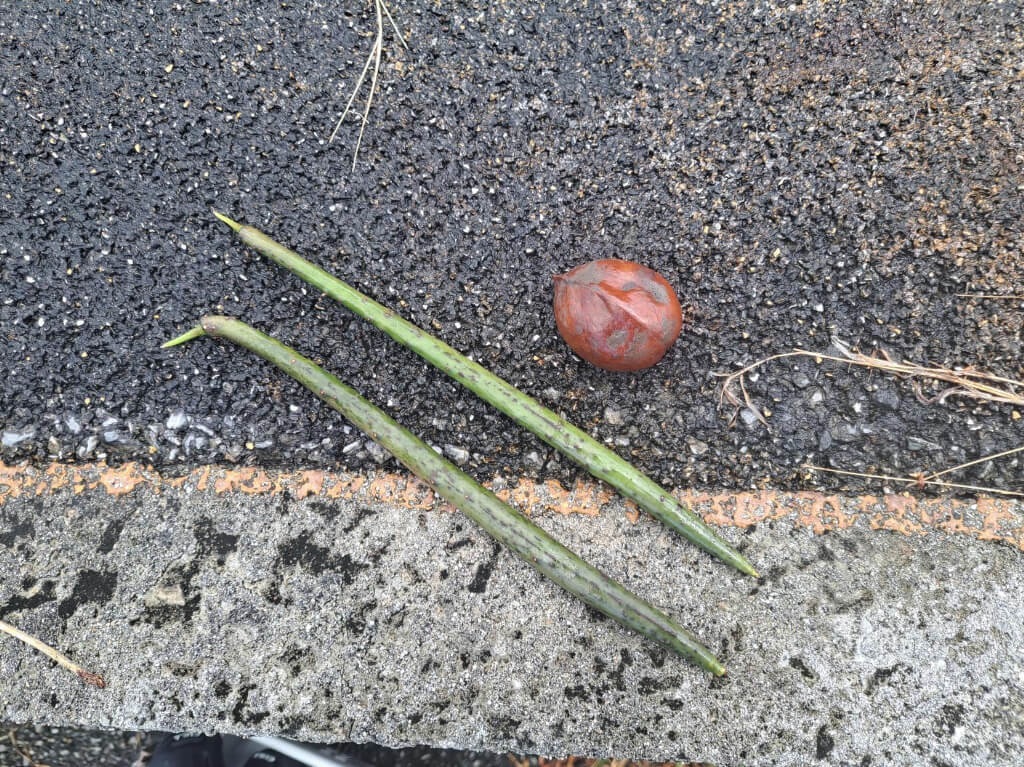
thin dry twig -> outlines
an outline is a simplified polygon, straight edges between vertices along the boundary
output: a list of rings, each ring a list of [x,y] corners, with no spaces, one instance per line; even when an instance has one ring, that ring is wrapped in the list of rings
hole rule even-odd
[[[926,477],[926,480],[933,480],[937,477],[979,464],[985,462],[1005,457],[1020,452],[1024,451],[1024,445],[1016,448],[1011,449],[983,457],[940,471],[931,474]]]
[[[96,673],[87,670],[77,664],[55,649],[33,636],[4,621],[0,621],[0,630],[21,641],[50,658],[79,677],[82,681],[100,688],[104,688],[106,684],[102,676]]]
[[[359,151],[375,94],[378,88],[378,80],[384,41],[384,17],[388,20],[397,38],[403,47],[408,47],[402,34],[390,12],[384,0],[373,0],[376,16],[376,33],[374,42],[361,73],[352,91],[340,118],[330,136],[329,143],[333,142],[350,111],[354,101],[361,90],[368,72],[372,69],[369,91],[361,119],[356,145],[353,152],[352,170],[355,170]]]
[[[904,477],[872,473],[865,473],[836,469],[808,464],[804,464],[803,467],[812,470],[840,475],[897,482],[916,486],[931,485],[954,489],[963,489],[981,492],[1018,497],[1024,497],[1024,492],[1011,491],[988,487],[932,480],[925,476]]]
[[[973,293],[961,293],[955,295],[959,297],[992,300],[1024,300],[1024,294],[995,294]]]
[[[801,356],[881,370],[911,381],[917,398],[925,404],[940,403],[953,396],[967,397],[980,400],[1024,406],[1024,382],[977,370],[971,367],[953,369],[894,360],[884,351],[875,356],[853,351],[836,338],[832,342],[840,351],[841,356],[832,355],[800,349],[770,356],[755,362],[733,373],[715,373],[724,379],[719,402],[728,402],[738,410],[743,407],[749,408],[767,428],[768,424],[761,410],[753,404],[743,384],[745,376],[752,370],[769,362],[788,357]],[[952,385],[932,397],[927,397],[921,387],[921,380],[943,382]],[[740,392],[735,392],[738,383]]]
[[[905,477],[872,473],[865,473],[822,467],[811,464],[804,464],[804,468],[824,472],[842,475],[912,484],[920,488],[929,485],[957,489],[965,489],[987,493],[1019,497],[1024,497],[1024,492],[1003,490],[998,488],[986,487],[942,481],[937,478],[978,464],[1003,458],[1024,451],[1024,446],[1015,448],[992,454],[976,459],[942,470],[928,474],[922,472]]]
[[[8,730],[8,738],[14,750],[21,756],[23,763],[29,767],[49,767],[49,765],[37,761],[33,753],[27,746],[23,746],[19,741],[17,737],[17,728]]]

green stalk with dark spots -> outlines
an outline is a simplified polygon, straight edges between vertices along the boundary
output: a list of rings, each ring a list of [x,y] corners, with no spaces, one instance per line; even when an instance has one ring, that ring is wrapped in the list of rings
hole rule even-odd
[[[214,210],[216,217],[231,227],[243,242],[337,301],[419,355],[581,466],[594,476],[606,482],[656,518],[698,546],[744,573],[757,577],[757,573],[751,564],[696,515],[676,500],[671,494],[629,463],[554,412],[446,344],[355,289],[253,227],[243,225]]]
[[[725,674],[724,666],[693,635],[669,617],[593,567],[437,453],[429,446],[338,379],[292,349],[238,320],[221,316],[202,317],[199,325],[165,344],[166,348],[206,335],[227,339],[259,355],[298,381],[392,454],[444,498],[458,508],[488,533],[544,575],[591,606],[620,623],[660,643],[715,675]]]

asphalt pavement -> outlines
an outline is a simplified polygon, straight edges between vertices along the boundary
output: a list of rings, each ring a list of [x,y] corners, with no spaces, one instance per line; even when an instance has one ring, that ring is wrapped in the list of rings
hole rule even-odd
[[[404,50],[386,23],[379,87],[353,171],[358,120],[350,119],[327,141],[372,46],[373,10],[360,4],[138,3],[122,6],[36,2],[0,10],[3,181],[0,203],[1,458],[14,461],[144,460],[165,468],[227,463],[365,470],[392,463],[348,425],[274,371],[219,343],[161,352],[158,346],[213,310],[238,315],[323,361],[342,378],[483,478],[497,474],[572,482],[577,469],[376,330],[241,246],[210,214],[211,204],[289,244],[575,421],[673,487],[881,490],[879,482],[807,472],[803,464],[898,476],[943,469],[1022,444],[1022,407],[955,397],[926,405],[908,381],[809,358],[774,362],[746,378],[753,404],[770,412],[767,428],[748,411],[719,406],[721,373],[794,348],[833,353],[832,340],[924,364],[977,367],[1021,379],[1021,281],[1022,24],[1016,3],[800,3],[589,4],[576,8],[499,3],[394,3],[393,16],[410,43]],[[557,335],[551,310],[552,276],[596,257],[637,260],[665,274],[689,312],[690,326],[660,364],[638,375],[602,372],[577,359]],[[965,469],[956,480],[1003,489],[1021,488],[1020,456]]]
[[[0,721],[0,729],[5,737],[0,740],[0,767],[18,767],[44,765],[48,767],[143,767],[169,734],[157,732],[102,730],[82,728],[4,724]],[[371,744],[335,744],[316,746],[317,751],[329,757],[336,757],[339,765],[374,767],[431,767],[436,764],[463,767],[536,767],[536,759],[505,754],[495,754],[423,747],[400,749],[389,749]],[[242,767],[240,762],[226,767]]]

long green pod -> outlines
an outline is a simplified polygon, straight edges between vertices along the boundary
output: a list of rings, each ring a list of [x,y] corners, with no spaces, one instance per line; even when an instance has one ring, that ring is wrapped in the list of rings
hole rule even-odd
[[[243,242],[337,301],[422,357],[556,449],[579,464],[594,476],[606,482],[649,513],[700,547],[744,573],[757,577],[754,567],[710,527],[656,483],[629,463],[554,412],[438,339],[266,235],[254,227],[243,225],[214,210],[217,218],[231,227]]]
[[[164,345],[164,349],[204,335],[227,339],[257,354],[297,380],[391,453],[414,473],[496,539],[554,582],[612,619],[660,643],[715,675],[725,674],[724,666],[693,635],[669,617],[593,567],[437,453],[429,446],[335,377],[289,347],[236,319],[220,316],[205,316],[198,326]]]

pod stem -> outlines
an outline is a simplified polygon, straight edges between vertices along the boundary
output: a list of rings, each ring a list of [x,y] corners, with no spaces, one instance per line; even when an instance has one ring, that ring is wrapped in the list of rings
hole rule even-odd
[[[622,625],[658,642],[713,674],[722,676],[726,669],[696,637],[668,616],[592,566],[462,471],[355,391],[302,355],[271,337],[236,319],[213,315],[201,318],[200,325],[164,345],[176,345],[203,335],[226,339],[255,353],[298,381],[392,454],[415,474],[497,540],[555,583]]]
[[[591,474],[609,484],[653,516],[695,544],[743,573],[756,577],[758,573],[744,557],[719,536],[717,532],[660,486],[632,465],[551,410],[433,336],[253,227],[241,224],[214,210],[217,218],[232,228],[241,241],[326,294],[412,350],[551,446],[579,464]]]
[[[205,331],[201,325],[189,330],[177,337],[162,344],[160,348],[165,349],[180,345],[205,335]]]

